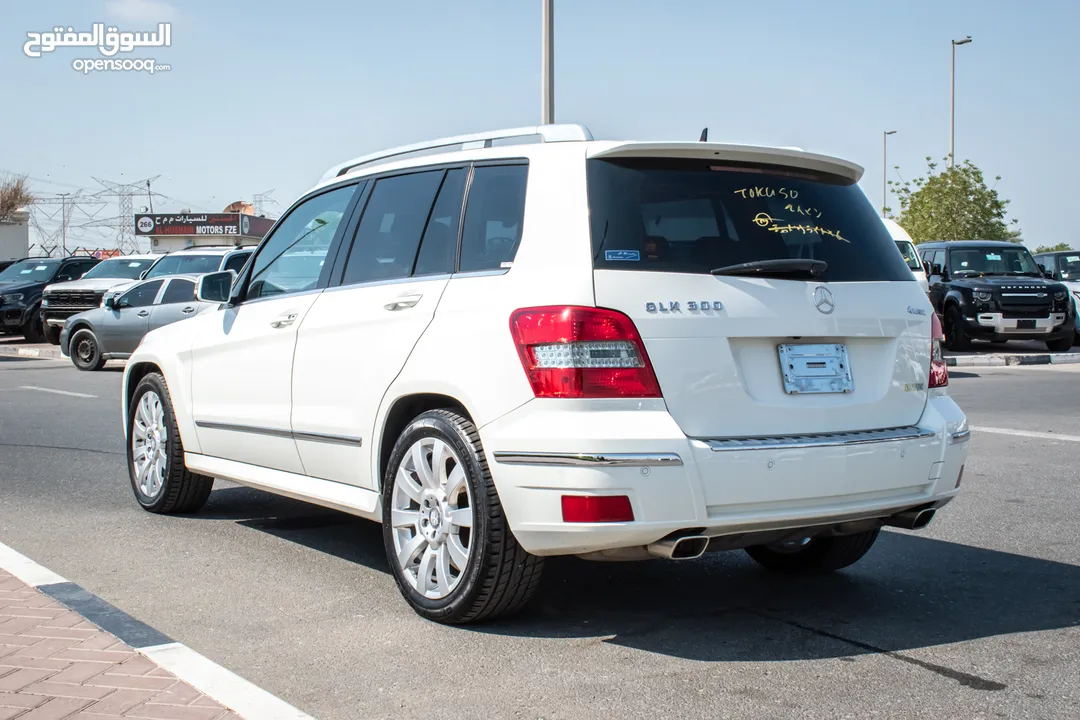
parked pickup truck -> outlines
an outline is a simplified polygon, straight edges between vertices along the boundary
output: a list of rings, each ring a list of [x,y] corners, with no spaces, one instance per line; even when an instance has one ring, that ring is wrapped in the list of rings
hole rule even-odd
[[[45,340],[54,345],[60,344],[60,334],[67,319],[73,315],[101,307],[103,295],[110,289],[129,284],[150,268],[160,255],[132,255],[110,258],[99,263],[77,280],[50,284],[44,290],[41,307],[41,323]]]

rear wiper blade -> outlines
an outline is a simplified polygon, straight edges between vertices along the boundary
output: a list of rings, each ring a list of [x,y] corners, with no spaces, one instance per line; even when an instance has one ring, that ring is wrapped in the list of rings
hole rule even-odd
[[[828,264],[823,260],[787,258],[754,261],[716,268],[711,271],[712,275],[792,277],[804,277],[815,278],[823,274],[828,269]]]

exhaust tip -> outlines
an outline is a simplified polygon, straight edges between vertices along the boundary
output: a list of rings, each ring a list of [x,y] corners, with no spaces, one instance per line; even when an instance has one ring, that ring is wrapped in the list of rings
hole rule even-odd
[[[704,536],[689,536],[680,539],[675,542],[671,555],[672,559],[694,559],[700,557],[705,551],[710,540]]]
[[[698,558],[704,553],[709,543],[709,538],[702,535],[687,535],[680,537],[670,537],[650,544],[645,548],[651,555],[668,559],[679,560],[685,560]]]
[[[915,517],[912,524],[912,529],[921,529],[926,527],[933,519],[935,515],[935,509],[928,509],[919,512]]]

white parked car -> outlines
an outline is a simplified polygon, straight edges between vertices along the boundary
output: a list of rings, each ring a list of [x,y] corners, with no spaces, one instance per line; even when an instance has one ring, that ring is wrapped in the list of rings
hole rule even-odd
[[[893,219],[883,218],[884,223],[904,259],[923,291],[928,293],[928,278],[924,264],[916,249],[915,245],[906,231],[897,223]]]
[[[552,125],[442,140],[366,156],[335,167],[278,221],[234,283],[226,272],[203,276],[197,295],[221,306],[148,334],[126,365],[123,400],[130,479],[139,504],[153,513],[193,512],[203,505],[218,477],[382,522],[388,560],[403,595],[420,615],[442,622],[463,624],[520,609],[538,586],[543,556],[574,554],[596,559],[695,558],[706,550],[746,548],[753,559],[777,571],[831,572],[855,562],[871,547],[883,525],[920,528],[958,492],[969,434],[964,415],[947,394],[948,374],[932,309],[856,182],[863,171],[849,162],[795,150],[705,143],[594,141],[582,126]]]

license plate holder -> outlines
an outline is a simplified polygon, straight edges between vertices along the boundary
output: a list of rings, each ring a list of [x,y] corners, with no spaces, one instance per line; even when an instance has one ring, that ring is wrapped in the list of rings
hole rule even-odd
[[[1016,329],[1037,329],[1036,320],[1032,319],[1018,319],[1016,323]]]
[[[827,344],[783,344],[778,346],[778,351],[784,390],[788,394],[801,394],[850,393],[854,390],[850,364],[846,345],[837,343]]]

